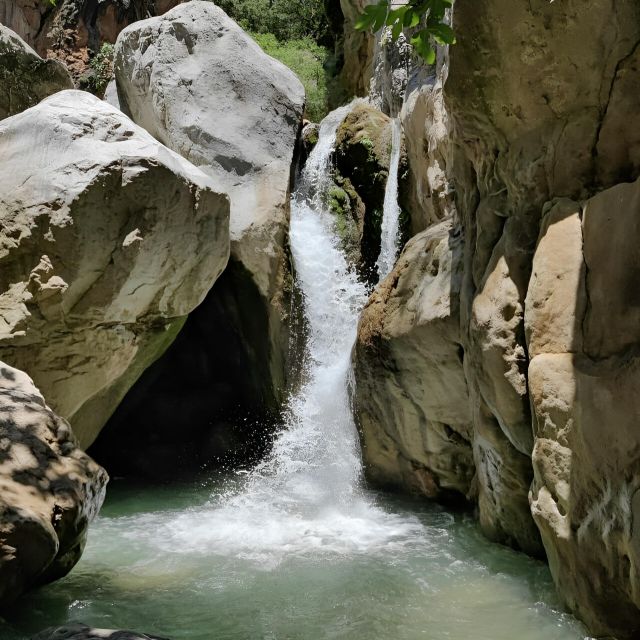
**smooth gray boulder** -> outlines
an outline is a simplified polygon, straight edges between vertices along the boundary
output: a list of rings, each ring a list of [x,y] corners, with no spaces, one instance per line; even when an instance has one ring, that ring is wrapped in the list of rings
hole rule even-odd
[[[211,180],[197,168],[165,147],[113,107],[87,93],[67,90],[20,114],[0,122],[0,301],[0,357],[31,375],[55,411],[70,421],[82,446],[87,448],[135,380],[170,344],[187,316],[203,299],[227,264],[229,249],[227,197],[215,191]]]
[[[56,579],[67,574],[80,558],[86,540],[87,528],[101,507],[108,477],[104,470],[80,450],[68,422],[56,415],[47,405],[41,393],[25,373],[0,362],[0,605],[7,605],[30,588]]]
[[[291,278],[287,247],[290,186],[296,142],[301,127],[305,96],[303,86],[292,71],[267,55],[240,27],[212,2],[192,1],[175,8],[164,15],[132,24],[121,33],[117,41],[114,65],[119,101],[135,121],[163,143],[201,168],[231,199],[231,261],[235,278],[241,281],[239,287],[251,296],[257,290],[262,306],[254,315],[267,314],[266,330],[258,335],[250,328],[246,329],[241,294],[228,315],[237,325],[254,370],[266,381],[264,392],[267,401],[282,395],[286,370],[285,359],[288,347],[287,321]],[[262,362],[254,353],[254,344],[267,345],[267,362]]]
[[[59,91],[73,88],[73,82],[69,73],[63,64],[54,60],[44,60],[14,32],[0,23],[0,120],[20,112],[36,104],[46,97]]]

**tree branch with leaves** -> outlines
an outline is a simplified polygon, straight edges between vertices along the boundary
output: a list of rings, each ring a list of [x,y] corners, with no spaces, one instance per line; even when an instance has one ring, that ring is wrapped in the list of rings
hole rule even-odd
[[[434,64],[436,59],[436,44],[446,45],[455,44],[456,40],[454,32],[446,21],[446,12],[452,5],[452,0],[409,0],[407,4],[397,5],[392,4],[391,0],[380,0],[377,4],[367,5],[355,24],[355,29],[362,31],[370,30],[375,33],[384,27],[390,27],[392,40],[396,41],[404,29],[415,29],[420,27],[410,38],[410,43],[418,54],[429,64]]]

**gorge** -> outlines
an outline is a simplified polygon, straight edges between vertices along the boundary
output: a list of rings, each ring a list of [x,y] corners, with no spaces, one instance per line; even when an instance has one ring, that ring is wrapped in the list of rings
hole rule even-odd
[[[459,42],[438,48],[433,66],[416,57],[407,38],[357,31],[353,23],[365,4],[352,0],[330,7],[344,94],[319,124],[305,121],[305,87],[288,67],[270,57],[225,12],[208,0],[160,3],[64,0],[43,10],[35,0],[0,2],[0,298],[0,414],[0,639],[85,640],[111,636],[99,629],[137,629],[118,638],[468,638],[634,638],[640,633],[637,412],[638,158],[635,124],[638,114],[640,7],[631,0],[521,0],[456,0],[448,15]],[[102,43],[113,44],[113,77],[103,99],[77,89]]]

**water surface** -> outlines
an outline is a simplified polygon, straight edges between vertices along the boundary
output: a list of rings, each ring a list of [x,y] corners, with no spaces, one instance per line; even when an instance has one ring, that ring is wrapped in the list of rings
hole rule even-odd
[[[31,633],[53,624],[74,620],[105,628],[132,628],[178,640],[330,640],[414,639],[443,640],[578,640],[586,635],[575,620],[560,610],[546,565],[484,539],[469,515],[453,514],[418,501],[401,500],[393,496],[366,493],[369,504],[387,518],[386,526],[398,525],[395,538],[387,528],[384,539],[373,532],[343,525],[350,538],[341,544],[291,544],[287,553],[279,553],[266,538],[261,553],[251,553],[262,523],[254,522],[254,532],[238,528],[232,540],[206,526],[228,489],[228,483],[185,485],[162,488],[125,487],[112,484],[106,505],[91,529],[86,554],[67,578],[27,595],[14,611],[11,628],[0,626],[2,640],[26,640]]]

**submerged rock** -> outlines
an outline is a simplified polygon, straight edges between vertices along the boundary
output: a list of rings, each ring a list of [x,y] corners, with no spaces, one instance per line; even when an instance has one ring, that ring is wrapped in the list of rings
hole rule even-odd
[[[203,299],[227,263],[229,247],[228,226],[229,205],[226,196],[216,193],[210,179],[187,161],[166,148],[114,108],[87,93],[72,91],[59,93],[23,113],[0,122],[0,222],[0,354],[5,361],[29,372],[55,411],[70,420],[82,447],[88,446],[139,375],[171,343],[185,318]]]
[[[18,113],[36,104],[46,97],[61,90],[74,88],[71,77],[62,63],[52,60],[44,60],[12,31],[0,23],[0,120]]]
[[[182,348],[196,351],[204,373],[198,380],[207,390],[200,395],[199,425],[206,434],[215,431],[215,424],[230,421],[229,411],[211,411],[210,394],[216,389],[216,405],[228,406],[235,418],[247,408],[261,406],[266,412],[277,411],[284,398],[288,372],[289,318],[291,307],[292,278],[288,250],[289,196],[296,144],[302,124],[304,89],[293,72],[269,56],[232,20],[211,2],[195,1],[179,6],[163,16],[133,24],[121,33],[116,46],[115,69],[119,102],[137,122],[162,142],[201,168],[231,198],[231,264],[199,312],[201,325],[224,326],[224,331],[211,334],[205,345],[196,343]],[[172,381],[164,400],[179,403],[181,397],[193,390],[188,382],[176,384],[170,365],[157,373],[147,392],[154,393]],[[175,415],[166,415],[161,424],[148,420],[145,410],[133,414],[153,433],[175,434]]]
[[[85,544],[88,526],[102,505],[108,478],[105,471],[80,450],[69,424],[48,407],[41,393],[26,374],[0,362],[0,605],[7,605],[31,587],[46,583],[66,575],[79,559]]]
[[[59,627],[52,627],[43,631],[32,637],[32,640],[167,640],[169,639],[153,635],[148,635],[130,631],[99,629],[93,628],[83,624],[71,624]]]

